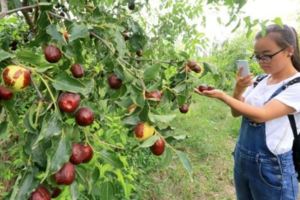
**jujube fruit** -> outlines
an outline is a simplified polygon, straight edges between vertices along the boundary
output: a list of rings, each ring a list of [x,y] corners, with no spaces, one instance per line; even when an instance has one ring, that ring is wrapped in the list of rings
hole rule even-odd
[[[80,103],[80,95],[75,93],[67,92],[63,92],[65,93],[61,93],[58,99],[58,105],[61,111],[69,113],[74,112],[78,107]]]
[[[0,101],[1,99],[6,100],[10,100],[13,96],[13,92],[9,89],[3,86],[0,86]]]
[[[193,71],[196,73],[200,73],[202,69],[201,68],[201,67],[197,65],[195,66],[194,67],[192,70]]]
[[[74,64],[71,66],[71,70],[70,68],[72,75],[76,78],[80,78],[84,76],[84,67],[83,69],[82,65],[78,64]]]
[[[51,198],[51,196],[49,192],[46,188],[42,186],[38,186],[38,188],[36,188],[36,190],[31,193],[31,195],[30,200],[50,200]]]
[[[143,50],[140,49],[136,51],[136,55],[139,57],[143,56]]]
[[[135,136],[139,141],[143,141],[147,139],[153,135],[155,131],[155,128],[147,123],[148,122],[141,122],[137,124],[134,129]]]
[[[54,174],[54,178],[56,183],[60,185],[69,185],[74,181],[75,177],[75,167],[72,163],[68,162],[66,163],[65,163],[59,171]]]
[[[120,78],[119,79],[117,75],[113,74],[111,74],[108,78],[108,83],[111,89],[119,89],[122,85],[122,80]]]
[[[83,126],[87,126],[93,123],[94,119],[94,114],[91,109],[90,109],[86,107],[81,107],[83,108],[78,109],[75,114],[75,118],[78,125]]]
[[[93,151],[90,145],[85,145],[76,143],[72,145],[72,154],[70,158],[70,162],[76,165],[81,163],[85,163],[91,160],[93,156]]]
[[[187,104],[183,104],[183,105],[179,107],[180,112],[183,113],[187,113],[189,110],[189,105]]]
[[[187,65],[188,68],[196,73],[200,73],[202,69],[201,68],[197,63],[196,61],[190,60],[189,60],[186,65]]]
[[[199,93],[200,92],[204,92],[202,91],[209,90],[207,91],[215,89],[214,87],[205,85],[202,85],[198,86]]]
[[[23,67],[15,65],[9,65],[3,69],[2,76],[3,79],[6,86],[8,86],[17,91],[19,91],[25,88],[30,84],[31,80],[31,74],[29,70]]]
[[[83,148],[84,156],[83,163],[87,163],[88,162],[92,159],[93,155],[93,150],[90,145],[83,145],[82,150]]]
[[[55,188],[52,190],[51,197],[51,198],[55,198],[59,196],[61,192],[61,189],[59,188]]]
[[[13,40],[12,43],[9,44],[9,46],[10,46],[12,51],[15,51],[17,48],[18,42],[19,44],[18,40]]]
[[[46,60],[51,63],[55,63],[59,61],[62,55],[61,51],[60,50],[60,49],[53,45],[47,45],[49,46],[45,47],[44,51],[44,55]]]
[[[130,1],[128,4],[128,9],[130,10],[134,10],[135,8],[135,2],[134,1]]]
[[[159,155],[163,154],[163,153],[165,149],[165,142],[163,138],[161,138],[157,140],[150,148],[151,152],[155,155],[159,156]]]
[[[191,69],[198,64],[196,63],[198,62],[191,60],[190,60],[187,62],[187,66]]]

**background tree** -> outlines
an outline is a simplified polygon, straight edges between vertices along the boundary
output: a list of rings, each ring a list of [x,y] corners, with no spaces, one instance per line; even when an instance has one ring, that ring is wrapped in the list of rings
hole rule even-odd
[[[2,0],[1,5],[0,38],[1,42],[0,63],[2,74],[1,85],[6,89],[1,91],[1,108],[0,123],[1,151],[3,175],[4,199],[25,199],[43,197],[47,200],[58,195],[57,199],[134,199],[140,182],[139,175],[143,173],[143,168],[156,160],[150,154],[160,155],[167,164],[173,155],[177,156],[189,174],[193,172],[187,154],[174,148],[171,144],[181,137],[174,135],[169,123],[174,119],[175,115],[169,112],[190,103],[193,90],[200,82],[200,78],[210,71],[209,64],[187,61],[196,56],[200,47],[204,48],[206,40],[203,34],[197,31],[195,19],[201,18],[205,23],[205,18],[202,14],[203,7],[209,4],[214,6],[223,5],[227,6],[233,16],[246,1],[164,1],[156,6],[161,12],[154,12],[151,2],[137,1],[116,1],[104,0],[68,1],[18,0],[6,1]]]

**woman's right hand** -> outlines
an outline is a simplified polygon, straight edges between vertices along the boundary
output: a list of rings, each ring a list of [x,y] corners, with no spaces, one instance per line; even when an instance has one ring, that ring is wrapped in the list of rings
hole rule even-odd
[[[251,74],[248,75],[243,77],[242,75],[241,77],[241,71],[242,69],[240,68],[237,74],[236,79],[235,92],[242,94],[246,88],[252,84],[253,79],[253,75]]]

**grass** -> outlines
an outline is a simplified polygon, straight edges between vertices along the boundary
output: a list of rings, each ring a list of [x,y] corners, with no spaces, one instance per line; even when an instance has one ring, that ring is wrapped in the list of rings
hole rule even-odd
[[[235,194],[233,184],[233,177],[232,173],[233,167],[233,159],[231,153],[233,151],[239,128],[240,120],[231,116],[230,109],[221,102],[196,95],[193,98],[194,100],[187,114],[182,114],[178,112],[177,117],[173,124],[176,129],[175,134],[187,134],[189,137],[175,146],[187,153],[192,164],[193,168],[192,180],[181,164],[178,158],[174,156],[173,160],[171,165],[164,169],[158,170],[149,175],[147,179],[152,183],[145,194],[143,199],[160,200],[228,200],[235,199]]]

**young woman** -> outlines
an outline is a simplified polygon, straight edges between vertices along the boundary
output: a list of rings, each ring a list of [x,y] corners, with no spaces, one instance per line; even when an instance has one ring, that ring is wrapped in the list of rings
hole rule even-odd
[[[257,85],[253,85],[254,81],[251,75],[240,77],[241,71],[239,71],[233,95],[233,97],[220,90],[215,90],[199,92],[195,89],[196,92],[207,97],[216,98],[222,101],[231,108],[233,117],[242,116],[242,122],[239,135],[239,138],[234,151],[234,178],[237,197],[238,200],[297,200],[298,188],[297,174],[294,167],[292,154],[293,132],[287,114],[294,114],[297,127],[300,128],[300,83],[296,83],[291,85],[273,97],[272,94],[280,87],[296,77],[300,77],[300,61],[297,34],[294,28],[288,26],[270,25],[263,31],[258,33],[255,39],[254,52],[254,57],[262,68],[266,75]]]

